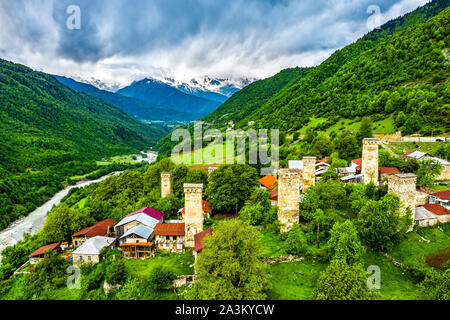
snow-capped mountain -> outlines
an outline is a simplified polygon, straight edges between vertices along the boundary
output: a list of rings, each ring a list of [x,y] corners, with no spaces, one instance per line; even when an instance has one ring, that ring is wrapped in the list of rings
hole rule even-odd
[[[114,93],[120,89],[121,87],[120,83],[116,82],[107,83],[92,77],[88,78],[84,78],[79,76],[73,76],[72,79],[78,82],[89,84],[101,90],[109,91]]]
[[[186,93],[199,96],[210,99],[219,100],[220,102],[220,96],[216,96],[214,99],[214,93],[226,97],[226,99],[230,97],[236,92],[240,90],[257,79],[239,78],[240,79],[219,78],[212,78],[208,76],[196,79],[194,78],[189,81],[189,83],[175,80],[175,79],[166,77],[159,80],[168,84]]]

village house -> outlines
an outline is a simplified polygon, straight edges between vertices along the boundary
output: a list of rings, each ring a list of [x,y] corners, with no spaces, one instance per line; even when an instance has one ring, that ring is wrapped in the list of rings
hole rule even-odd
[[[346,184],[349,183],[363,183],[364,181],[364,175],[362,174],[351,174],[340,178],[340,182],[341,181]]]
[[[137,226],[142,225],[150,229],[152,233],[156,225],[161,222],[165,214],[158,211],[154,209],[148,207],[137,211],[130,214],[119,222],[119,223],[115,225],[115,229],[116,237],[120,238],[126,233],[130,230]],[[121,241],[122,244],[126,241]]]
[[[156,226],[154,231],[155,237],[155,244],[157,249],[166,251],[179,253],[184,251],[185,225],[185,223],[161,223]]]
[[[361,172],[362,168],[362,158],[358,158],[360,159],[355,159],[351,161],[351,167],[355,169],[357,173]]]
[[[448,191],[437,192],[430,195],[429,202],[431,204],[438,204],[445,208],[450,210],[450,190],[446,190]]]
[[[450,210],[449,210],[438,204],[434,203],[435,204],[426,204],[416,208],[415,211],[415,222],[417,226],[423,227],[432,226],[438,223],[445,223],[450,221]]]
[[[198,255],[203,249],[204,247],[203,242],[204,238],[208,235],[210,236],[213,234],[213,230],[210,228],[208,229],[203,231],[199,233],[194,236],[195,241],[194,256],[196,260],[198,256]]]
[[[445,180],[450,180],[450,162],[446,160],[440,158],[434,157],[431,155],[427,153],[419,151],[415,150],[417,151],[406,153],[405,152],[402,156],[403,159],[413,158],[419,160],[433,160],[437,162],[442,166],[442,170],[441,174],[437,177],[436,176],[436,180],[440,181]]]
[[[153,238],[153,229],[150,228],[143,225],[139,225],[135,227],[130,229],[121,236],[119,240],[119,247],[123,254],[125,258],[144,259],[148,258],[154,255],[153,248],[153,242],[149,241]]]
[[[315,164],[315,177],[316,183],[322,177],[323,173],[324,173],[329,169],[330,165],[325,161],[329,160],[325,158],[319,161]],[[288,165],[289,169],[297,169],[303,172],[303,160],[289,160]],[[302,177],[302,173],[300,173],[301,179]]]
[[[357,168],[349,166],[351,167],[343,167],[337,168],[337,172],[339,177],[345,177],[351,175],[356,175],[356,169]]]
[[[278,181],[275,177],[271,175],[268,175],[258,180],[258,182],[260,185],[260,187],[258,188],[262,189],[273,190],[276,186],[278,182]]]
[[[204,218],[210,218],[212,213],[212,208],[208,201],[206,200],[202,200],[202,207]],[[184,221],[185,212],[185,208],[184,207],[178,211],[178,216],[181,221]]]
[[[400,172],[397,168],[393,167],[380,167],[378,168],[379,174],[379,184],[381,185],[385,182],[387,182],[388,177],[394,174],[399,174]]]
[[[100,260],[100,253],[102,249],[106,247],[113,248],[117,239],[108,237],[101,236],[97,236],[87,240],[87,241],[75,250],[73,251],[72,256],[72,261],[74,265],[79,265],[85,263],[98,263]]]
[[[34,252],[29,255],[29,258],[30,264],[36,264],[40,262],[41,260],[45,258],[45,253],[49,251],[52,251],[59,250],[60,246],[60,242],[59,242],[44,246],[38,249]]]
[[[112,219],[106,219],[92,226],[85,228],[78,232],[72,235],[72,243],[75,248],[81,245],[89,239],[98,236],[110,236],[112,235],[114,224],[115,226],[117,222]]]

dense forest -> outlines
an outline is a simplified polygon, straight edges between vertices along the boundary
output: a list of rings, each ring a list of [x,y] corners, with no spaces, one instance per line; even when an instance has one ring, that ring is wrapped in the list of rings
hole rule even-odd
[[[28,213],[41,204],[50,196],[63,187],[63,183],[73,176],[86,174],[99,169],[95,161],[105,157],[138,151],[154,145],[168,131],[162,127],[144,125],[120,109],[89,94],[77,92],[59,83],[54,77],[8,61],[0,60],[0,230],[20,216]]]
[[[447,82],[449,74],[449,29],[450,9],[446,9],[437,16],[424,23],[393,34],[370,49],[369,39],[356,43],[352,46],[366,46],[366,50],[347,62],[345,55],[350,53],[348,47],[337,54],[343,57],[336,62],[341,65],[337,72],[327,75],[327,68],[322,67],[330,64],[331,60],[316,68],[298,82],[269,101],[261,108],[246,118],[256,120],[258,126],[264,128],[278,127],[286,131],[295,131],[308,123],[311,115],[328,118],[330,125],[335,123],[341,118],[351,118],[377,114],[388,114],[404,112],[410,120],[402,130],[407,134],[434,127],[434,133],[448,131],[450,124],[441,119],[448,121],[449,92]],[[278,119],[285,119],[282,123]]]

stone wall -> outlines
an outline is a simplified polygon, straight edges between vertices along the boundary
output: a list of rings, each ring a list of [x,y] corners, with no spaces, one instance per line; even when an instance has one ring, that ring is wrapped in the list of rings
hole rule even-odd
[[[282,230],[285,231],[289,231],[294,223],[299,221],[299,216],[300,174],[300,170],[296,169],[280,169],[278,173],[279,173],[278,191],[278,217],[280,221],[283,225]]]
[[[379,175],[378,166],[378,145],[380,141],[378,138],[367,138],[363,140],[362,168],[361,172],[364,176],[364,183],[369,184],[367,183],[374,182],[376,185],[378,182],[378,173]]]
[[[404,174],[395,174],[389,177],[388,188],[388,192],[395,194],[399,197],[402,203],[401,212],[405,213],[408,206],[411,210],[413,215],[412,218],[415,219],[416,197],[418,194],[416,190],[416,186],[417,176],[411,173],[406,173]]]
[[[315,168],[316,162],[316,157],[303,157],[303,166],[302,177],[303,187],[302,191],[304,192],[310,187],[315,185],[315,178],[316,166]]]
[[[161,173],[161,197],[164,198],[170,194],[171,192],[172,194],[172,183],[171,179],[172,177],[172,173],[170,172],[165,172]]]
[[[195,244],[194,235],[202,231],[203,231],[203,226],[204,218],[202,204],[202,198],[203,184],[184,184],[185,198],[185,218],[184,216],[185,224],[185,248],[194,248]]]
[[[445,181],[450,180],[450,165],[444,165],[441,174],[435,179],[441,181]]]

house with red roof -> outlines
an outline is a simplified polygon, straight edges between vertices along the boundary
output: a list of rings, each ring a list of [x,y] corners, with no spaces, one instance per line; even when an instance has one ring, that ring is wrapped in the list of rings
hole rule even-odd
[[[206,236],[210,236],[213,234],[213,230],[210,228],[208,229],[203,231],[195,235],[194,236],[195,245],[194,252],[195,259],[197,258],[199,253],[203,250],[204,246],[204,242],[203,244],[204,239]]]
[[[259,185],[260,183],[260,188],[271,190],[275,189],[276,185],[277,185],[278,181],[275,177],[271,175],[268,175],[258,180]]]
[[[162,220],[165,215],[165,214],[157,210],[150,207],[146,207],[131,213],[126,217],[130,217],[138,214],[143,213],[159,221],[163,221]]]
[[[157,249],[171,252],[184,252],[185,223],[161,223],[157,224],[154,230],[155,240],[155,244]]]
[[[399,174],[400,172],[398,168],[392,167],[380,167],[378,168],[379,174],[379,183],[380,185],[387,181],[388,177],[394,174]]]
[[[212,208],[208,201],[206,200],[202,200],[202,207],[204,218],[210,218],[212,213]],[[184,221],[185,209],[184,207],[178,211],[178,215],[179,219]]]
[[[423,227],[432,226],[438,223],[445,223],[450,221],[450,210],[436,203],[431,204],[425,204],[415,209],[415,217],[416,225]]]
[[[59,250],[60,246],[60,242],[59,242],[44,246],[38,249],[29,255],[29,258],[30,264],[35,264],[39,262],[43,259],[45,258],[45,253],[49,251],[52,251]]]
[[[113,227],[118,223],[112,219],[106,219],[92,226],[85,228],[78,232],[72,235],[72,242],[73,246],[77,247],[81,245],[91,238],[99,236],[107,236],[113,232]]]
[[[447,191],[437,192],[432,194],[431,193],[429,202],[432,204],[438,204],[444,207],[445,208],[450,210],[450,190],[445,190]]]

